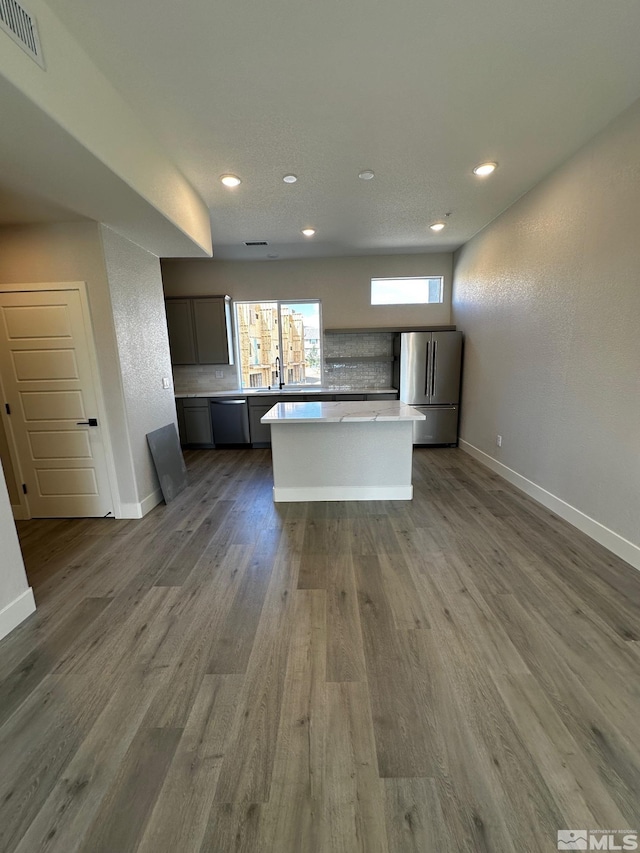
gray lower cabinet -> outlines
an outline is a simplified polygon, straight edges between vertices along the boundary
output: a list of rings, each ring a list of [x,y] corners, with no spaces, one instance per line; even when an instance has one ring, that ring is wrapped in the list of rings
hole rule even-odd
[[[287,394],[286,396],[248,397],[249,409],[249,417],[251,444],[257,446],[270,446],[271,442],[270,425],[260,423],[262,417],[277,403],[306,402],[319,399],[318,395]],[[333,399],[333,395],[322,395],[323,399]]]
[[[370,394],[366,395],[366,400],[372,401],[398,400],[398,393],[384,393],[382,394]]]
[[[274,402],[265,403],[261,401],[253,404],[251,400],[249,403],[249,415],[251,443],[255,445],[270,445],[271,441],[270,426],[266,424],[262,424],[260,420],[273,406]]]
[[[210,447],[214,446],[209,400],[208,398],[185,398],[177,401],[178,417],[181,445]]]
[[[177,415],[178,429],[179,440],[181,444],[185,444],[185,424],[184,417],[183,398],[176,398],[175,402]]]

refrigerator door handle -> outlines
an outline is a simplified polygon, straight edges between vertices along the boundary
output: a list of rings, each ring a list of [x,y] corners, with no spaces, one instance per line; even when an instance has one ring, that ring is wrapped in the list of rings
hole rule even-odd
[[[425,364],[425,388],[424,393],[427,398],[429,397],[429,382],[430,378],[429,369],[429,342],[426,343]]]
[[[437,340],[433,342],[432,370],[432,374],[431,397],[435,395],[437,375]]]

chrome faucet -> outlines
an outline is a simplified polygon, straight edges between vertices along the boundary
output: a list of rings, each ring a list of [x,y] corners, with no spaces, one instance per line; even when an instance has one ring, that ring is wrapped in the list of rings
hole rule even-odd
[[[275,362],[275,370],[276,378],[279,379],[279,388],[281,391],[285,384],[282,380],[282,374],[281,376],[282,371],[280,357],[276,355]]]

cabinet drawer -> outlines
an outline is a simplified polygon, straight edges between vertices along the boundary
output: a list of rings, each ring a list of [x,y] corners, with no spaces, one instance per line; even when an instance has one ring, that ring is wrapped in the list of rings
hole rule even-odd
[[[209,403],[209,398],[183,398],[182,403],[184,409],[208,408]]]

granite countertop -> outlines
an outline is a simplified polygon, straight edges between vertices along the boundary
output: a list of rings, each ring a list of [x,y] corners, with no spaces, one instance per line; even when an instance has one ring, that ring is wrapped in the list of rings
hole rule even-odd
[[[261,418],[261,422],[266,424],[283,423],[292,424],[311,423],[360,422],[383,421],[411,421],[426,420],[425,415],[409,405],[396,401],[358,401],[332,402],[319,401],[315,402],[305,402],[277,403]]]
[[[242,389],[218,391],[194,392],[175,392],[175,398],[181,398],[256,397],[261,397],[295,395],[332,394],[383,394],[398,393],[397,389],[393,388],[330,388],[313,386],[306,388],[290,388],[286,387],[282,390],[274,389]]]

